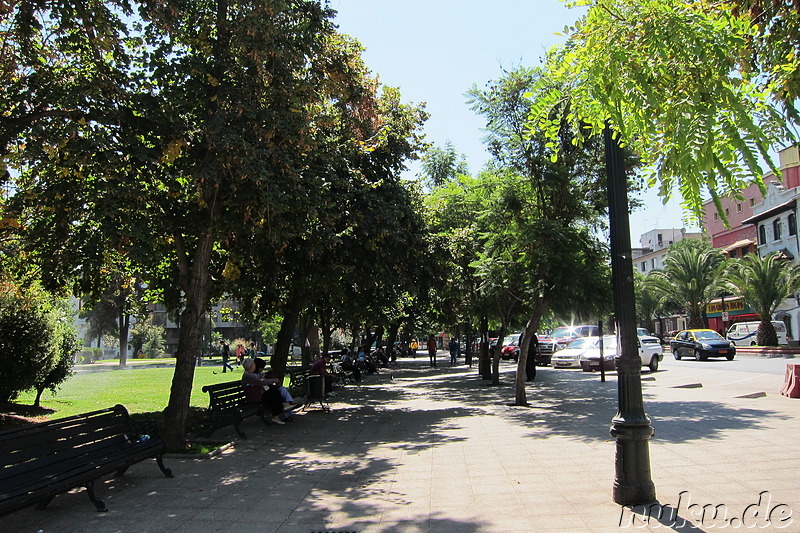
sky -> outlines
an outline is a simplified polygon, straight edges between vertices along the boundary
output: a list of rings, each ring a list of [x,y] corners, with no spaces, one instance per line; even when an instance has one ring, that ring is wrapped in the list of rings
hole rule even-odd
[[[430,116],[425,126],[426,140],[442,147],[450,140],[457,152],[465,154],[471,172],[478,172],[489,158],[482,141],[484,136],[482,120],[469,108],[465,94],[473,85],[483,88],[488,81],[502,77],[502,72],[522,65],[531,66],[540,65],[546,49],[565,40],[559,33],[579,18],[585,10],[568,8],[558,0],[362,0],[329,0],[330,6],[338,12],[335,20],[341,31],[357,38],[366,49],[363,57],[367,65],[383,84],[399,88],[404,102],[425,103]],[[675,200],[665,207],[653,189],[641,197],[647,207],[631,215],[631,239],[634,247],[638,246],[640,235],[655,228],[683,228],[683,212]],[[419,171],[417,163],[410,170]]]

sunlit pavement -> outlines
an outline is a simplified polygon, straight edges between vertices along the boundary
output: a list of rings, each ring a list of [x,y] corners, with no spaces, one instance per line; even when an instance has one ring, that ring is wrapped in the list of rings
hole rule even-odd
[[[617,405],[616,373],[610,372],[604,384],[597,373],[543,368],[526,390],[530,407],[512,407],[514,364],[502,362],[502,385],[493,388],[465,366],[450,367],[441,352],[438,369],[429,368],[426,356],[401,360],[396,367],[365,378],[363,384],[338,390],[328,413],[314,409],[298,414],[296,423],[267,427],[251,417],[243,426],[249,437],[211,460],[165,459],[177,477],[165,480],[152,460],[133,466],[121,480],[107,479],[96,489],[110,511],[97,514],[83,491],[57,496],[44,511],[30,508],[0,518],[0,531],[53,532],[159,531],[334,532],[471,532],[614,531],[627,528],[649,531],[702,531],[753,527],[761,531],[800,531],[800,400],[779,396],[783,376],[671,365],[668,358],[657,373],[643,372],[645,406],[657,434],[650,442],[652,475],[660,505],[649,507],[650,519],[638,509],[623,508],[612,502],[615,443],[607,434]],[[221,440],[233,439],[231,427],[214,433]]]

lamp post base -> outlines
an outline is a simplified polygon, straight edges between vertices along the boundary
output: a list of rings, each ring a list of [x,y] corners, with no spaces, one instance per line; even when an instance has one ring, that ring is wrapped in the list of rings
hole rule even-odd
[[[609,434],[616,439],[615,476],[613,487],[613,499],[615,503],[622,505],[635,505],[656,502],[655,486],[651,479],[649,451],[649,440],[655,433],[649,422],[645,425],[631,425],[615,421]]]

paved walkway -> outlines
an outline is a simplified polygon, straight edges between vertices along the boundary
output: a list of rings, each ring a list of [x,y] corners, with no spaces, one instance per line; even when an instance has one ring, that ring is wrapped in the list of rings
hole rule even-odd
[[[654,376],[642,375],[647,409],[657,433],[650,445],[653,479],[663,514],[642,524],[643,517],[611,502],[615,444],[607,433],[618,401],[614,372],[602,384],[597,374],[544,368],[527,390],[531,408],[508,407],[513,397],[513,365],[503,362],[503,386],[491,387],[464,366],[428,368],[426,358],[403,360],[390,374],[366,377],[363,385],[345,388],[332,402],[333,412],[311,411],[300,414],[294,424],[266,427],[253,418],[244,423],[249,437],[215,458],[202,460],[168,459],[176,479],[163,479],[153,460],[133,466],[121,480],[109,480],[97,487],[110,512],[98,514],[81,491],[56,497],[44,512],[30,508],[0,518],[0,531],[51,532],[270,532],[291,533],[332,532],[481,532],[618,531],[621,524],[647,531],[709,531],[754,525],[760,531],[800,531],[800,400],[779,396],[782,376],[704,370],[702,364],[671,368],[668,359]],[[214,437],[231,438],[230,429],[222,429]],[[700,382],[701,388],[675,388]],[[766,396],[737,398],[762,391]]]

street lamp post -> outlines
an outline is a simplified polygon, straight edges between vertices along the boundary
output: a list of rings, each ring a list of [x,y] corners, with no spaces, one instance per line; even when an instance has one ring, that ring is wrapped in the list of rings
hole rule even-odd
[[[624,169],[624,154],[610,127],[606,126],[604,133],[607,178],[608,186],[612,277],[619,349],[621,356],[617,361],[618,387],[618,411],[613,419],[610,434],[616,439],[615,476],[613,488],[613,500],[621,506],[655,502],[655,487],[651,479],[649,440],[653,435],[654,431],[644,410],[641,381],[641,359],[638,352],[633,274],[626,179]]]

